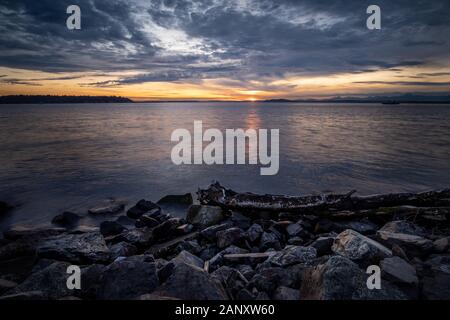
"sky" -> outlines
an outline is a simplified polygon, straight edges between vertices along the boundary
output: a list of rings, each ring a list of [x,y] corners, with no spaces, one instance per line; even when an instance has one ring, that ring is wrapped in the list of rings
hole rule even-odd
[[[177,100],[181,99],[238,100],[327,98],[339,96],[366,96],[409,93],[440,94],[450,92],[450,0],[337,0],[333,1],[317,0],[126,0],[1,0],[0,5],[0,94],[111,95],[125,96],[135,100]],[[381,30],[368,30],[366,26],[367,6],[375,4],[381,8]],[[68,30],[66,26],[67,6],[77,4],[81,10],[81,30]]]

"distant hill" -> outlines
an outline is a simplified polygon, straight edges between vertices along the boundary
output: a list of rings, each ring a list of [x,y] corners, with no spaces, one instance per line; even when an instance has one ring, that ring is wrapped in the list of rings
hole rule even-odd
[[[68,103],[132,103],[133,101],[127,98],[122,97],[110,96],[64,96],[42,95],[11,95],[7,96],[0,96],[0,104],[52,104],[61,103],[59,104]]]
[[[265,100],[262,102],[275,103],[287,103],[291,102],[316,103],[374,103],[393,102],[393,101],[401,103],[427,103],[446,104],[450,104],[450,95],[428,95],[408,94],[404,94],[404,95],[386,96],[353,97],[335,97],[327,99],[275,99]]]

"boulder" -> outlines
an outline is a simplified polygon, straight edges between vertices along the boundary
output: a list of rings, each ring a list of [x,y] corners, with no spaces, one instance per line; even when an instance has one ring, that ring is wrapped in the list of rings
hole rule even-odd
[[[167,195],[156,202],[160,205],[165,204],[177,204],[190,205],[193,203],[193,199],[191,193],[185,193],[187,194],[179,195]]]
[[[68,276],[67,269],[70,265],[69,263],[61,262],[55,262],[44,268],[32,274],[23,282],[11,290],[6,293],[9,294],[21,294],[32,291],[40,291],[44,299],[49,299],[51,300],[56,299],[73,294],[73,290],[68,289],[66,284]]]
[[[46,239],[39,243],[37,249],[37,253],[40,257],[71,262],[80,264],[84,263],[99,262],[107,262],[110,257],[110,252],[101,234],[94,232],[93,233],[77,234],[66,234]]]
[[[135,226],[139,228],[140,227],[147,227],[152,228],[157,226],[161,223],[159,221],[146,213],[145,213],[136,221]]]
[[[224,230],[218,231],[217,234],[217,247],[221,249],[225,248],[233,244],[238,244],[243,237],[243,230],[239,228],[235,227]]]
[[[316,249],[317,253],[318,256],[322,256],[325,255],[330,254],[332,250],[331,249],[335,239],[335,237],[329,236],[323,236],[325,237],[320,237],[315,240],[310,246]]]
[[[128,257],[122,260],[114,262],[105,268],[102,274],[97,296],[98,299],[106,300],[131,299],[147,293],[151,293],[159,284],[157,273],[153,257],[145,255],[137,256]]]
[[[287,268],[273,267],[266,267],[257,269],[256,272],[252,279],[249,282],[247,287],[250,289],[255,289],[259,291],[265,292],[270,295],[274,292],[277,287],[282,286],[290,287],[292,286],[296,286],[298,282],[297,274],[290,272]]]
[[[237,212],[233,211],[231,214],[231,215],[230,219],[233,225],[239,228],[244,229],[248,229],[251,225],[252,224],[251,219]]]
[[[285,267],[296,264],[312,262],[311,261],[316,258],[317,254],[316,249],[312,247],[307,247],[288,245],[282,250],[278,252],[271,256],[268,260],[271,264],[281,267]]]
[[[301,224],[297,223],[291,223],[293,224],[289,224],[286,229],[287,234],[291,237],[297,237],[304,238],[309,236],[309,233]]]
[[[106,200],[91,208],[87,211],[91,214],[114,214],[124,210],[126,204],[122,201],[117,200],[113,199],[108,199],[110,200]]]
[[[339,234],[336,238],[332,247],[332,251],[337,254],[341,255],[364,266],[367,266],[373,264],[378,264],[379,261],[385,258],[392,256],[392,251],[379,243],[367,237],[362,235],[355,231],[348,229]]]
[[[211,276],[224,286],[227,290],[228,294],[229,294],[231,299],[235,298],[237,296],[238,292],[245,288],[248,282],[248,280],[236,269],[232,268],[228,266],[223,266],[212,272]]]
[[[137,247],[129,243],[125,242],[121,242],[111,245],[110,247],[111,257],[111,260],[115,260],[119,257],[127,257],[132,256],[136,254],[138,250]]]
[[[182,251],[175,257],[170,261],[176,266],[182,263],[188,264],[202,269],[203,269],[204,265],[204,261],[198,257],[187,251]]]
[[[71,212],[63,212],[63,213],[56,216],[52,219],[52,223],[55,224],[66,227],[71,227],[77,224],[78,222],[81,218],[81,216]]]
[[[416,286],[418,283],[418,278],[416,273],[416,269],[404,260],[399,257],[395,256],[389,258],[383,259],[380,264],[380,267],[382,271],[382,275],[388,280],[395,283],[403,285],[412,285]]]
[[[221,224],[211,226],[204,229],[200,231],[200,236],[201,236],[209,241],[213,242],[217,241],[217,232],[220,231],[231,228],[232,224],[230,222],[226,222]]]
[[[298,300],[300,295],[299,290],[297,290],[287,287],[283,286],[279,286],[275,291],[273,295],[273,299],[276,300]]]
[[[181,225],[182,223],[180,219],[178,218],[172,218],[165,221],[154,228],[153,229],[153,236],[156,242],[157,241],[164,240],[174,236],[177,235],[177,227]]]
[[[409,257],[420,257],[428,255],[432,251],[433,247],[433,243],[431,240],[424,238],[420,236],[403,233],[393,233],[393,232],[381,230],[377,232],[377,236],[380,241],[387,244],[391,246],[396,245],[400,246],[406,252]]]
[[[444,237],[446,238],[441,238],[434,241],[433,244],[433,251],[439,253],[444,253],[449,252],[450,246],[450,237]]]
[[[205,228],[214,225],[219,224],[224,218],[224,216],[221,208],[219,207],[203,205],[191,205],[188,210],[186,219],[188,222],[201,228]]]
[[[300,289],[300,299],[305,300],[398,300],[402,300],[408,298],[399,289],[383,281],[382,286],[380,290],[375,289],[370,291],[367,286],[367,279],[368,275],[353,262],[346,257],[337,255],[330,258],[323,264],[305,269]]]
[[[160,214],[160,210],[159,206],[154,203],[153,202],[142,199],[134,206],[130,208],[127,212],[127,216],[133,219],[136,219],[142,216],[143,214],[148,213],[152,218],[155,214],[156,215]]]
[[[227,296],[225,290],[222,285],[205,271],[192,265],[182,263],[176,266],[173,271],[172,275],[168,278],[166,282],[157,289],[153,293],[157,295],[176,298],[186,300],[226,300]]]
[[[252,243],[256,243],[260,238],[262,234],[264,231],[261,225],[255,223],[249,227],[245,234],[246,238]]]
[[[146,228],[136,228],[138,229],[127,230],[120,234],[112,237],[110,241],[115,243],[124,241],[132,244],[139,248],[144,248],[150,245],[153,240],[153,236],[152,229]]]
[[[103,236],[107,236],[116,235],[121,233],[125,230],[127,230],[121,224],[115,221],[103,221],[100,225],[100,232]]]
[[[263,232],[260,239],[260,243],[259,247],[261,251],[264,251],[270,248],[272,248],[276,250],[280,250],[281,246],[278,236],[274,233],[270,232]]]
[[[428,234],[427,233],[425,229],[410,222],[402,220],[398,220],[396,221],[391,221],[385,224],[380,230],[380,231],[392,233],[399,233],[403,234],[414,235],[424,237]]]

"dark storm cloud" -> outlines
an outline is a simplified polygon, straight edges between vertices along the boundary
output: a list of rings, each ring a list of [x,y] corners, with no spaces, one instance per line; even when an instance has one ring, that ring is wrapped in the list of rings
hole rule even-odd
[[[450,86],[450,82],[424,82],[404,81],[357,81],[359,82],[354,82],[352,83],[359,84],[376,84],[391,85],[412,86],[438,86],[436,87],[445,86]]]
[[[371,31],[366,28],[366,9],[373,1],[315,0],[298,1],[290,0],[250,0],[246,1],[218,0],[195,1],[191,0],[137,0],[133,1],[117,0],[3,0],[0,5],[0,66],[53,72],[88,71],[110,72],[134,70],[140,75],[91,84],[104,86],[161,81],[183,81],[227,77],[246,83],[255,79],[281,77],[286,74],[330,74],[344,72],[359,73],[439,63],[441,59],[447,59],[450,48],[447,37],[450,32],[450,1],[442,0],[423,1],[419,0],[376,1],[382,9],[382,31]],[[72,4],[80,5],[82,13],[82,31],[70,31],[65,27],[66,7]]]

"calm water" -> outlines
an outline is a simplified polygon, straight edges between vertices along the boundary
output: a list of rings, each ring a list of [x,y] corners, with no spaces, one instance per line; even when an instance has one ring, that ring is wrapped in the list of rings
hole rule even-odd
[[[450,106],[436,105],[410,105],[388,106],[383,105],[216,103],[166,103],[162,104],[56,105],[0,105],[0,200],[20,205],[18,209],[0,220],[2,228],[14,223],[35,224],[48,222],[54,215],[65,210],[74,210],[82,213],[92,204],[109,197],[126,198],[131,204],[143,197],[155,201],[165,194],[190,192],[207,185],[214,179],[236,190],[293,195],[324,191],[345,191],[356,189],[362,194],[396,191],[416,191],[450,186]],[[280,128],[280,170],[277,176],[259,176],[259,166],[238,165],[224,166],[176,166],[171,163],[170,152],[174,144],[170,140],[171,132],[177,128],[193,129],[193,120],[202,120],[205,128]]]

